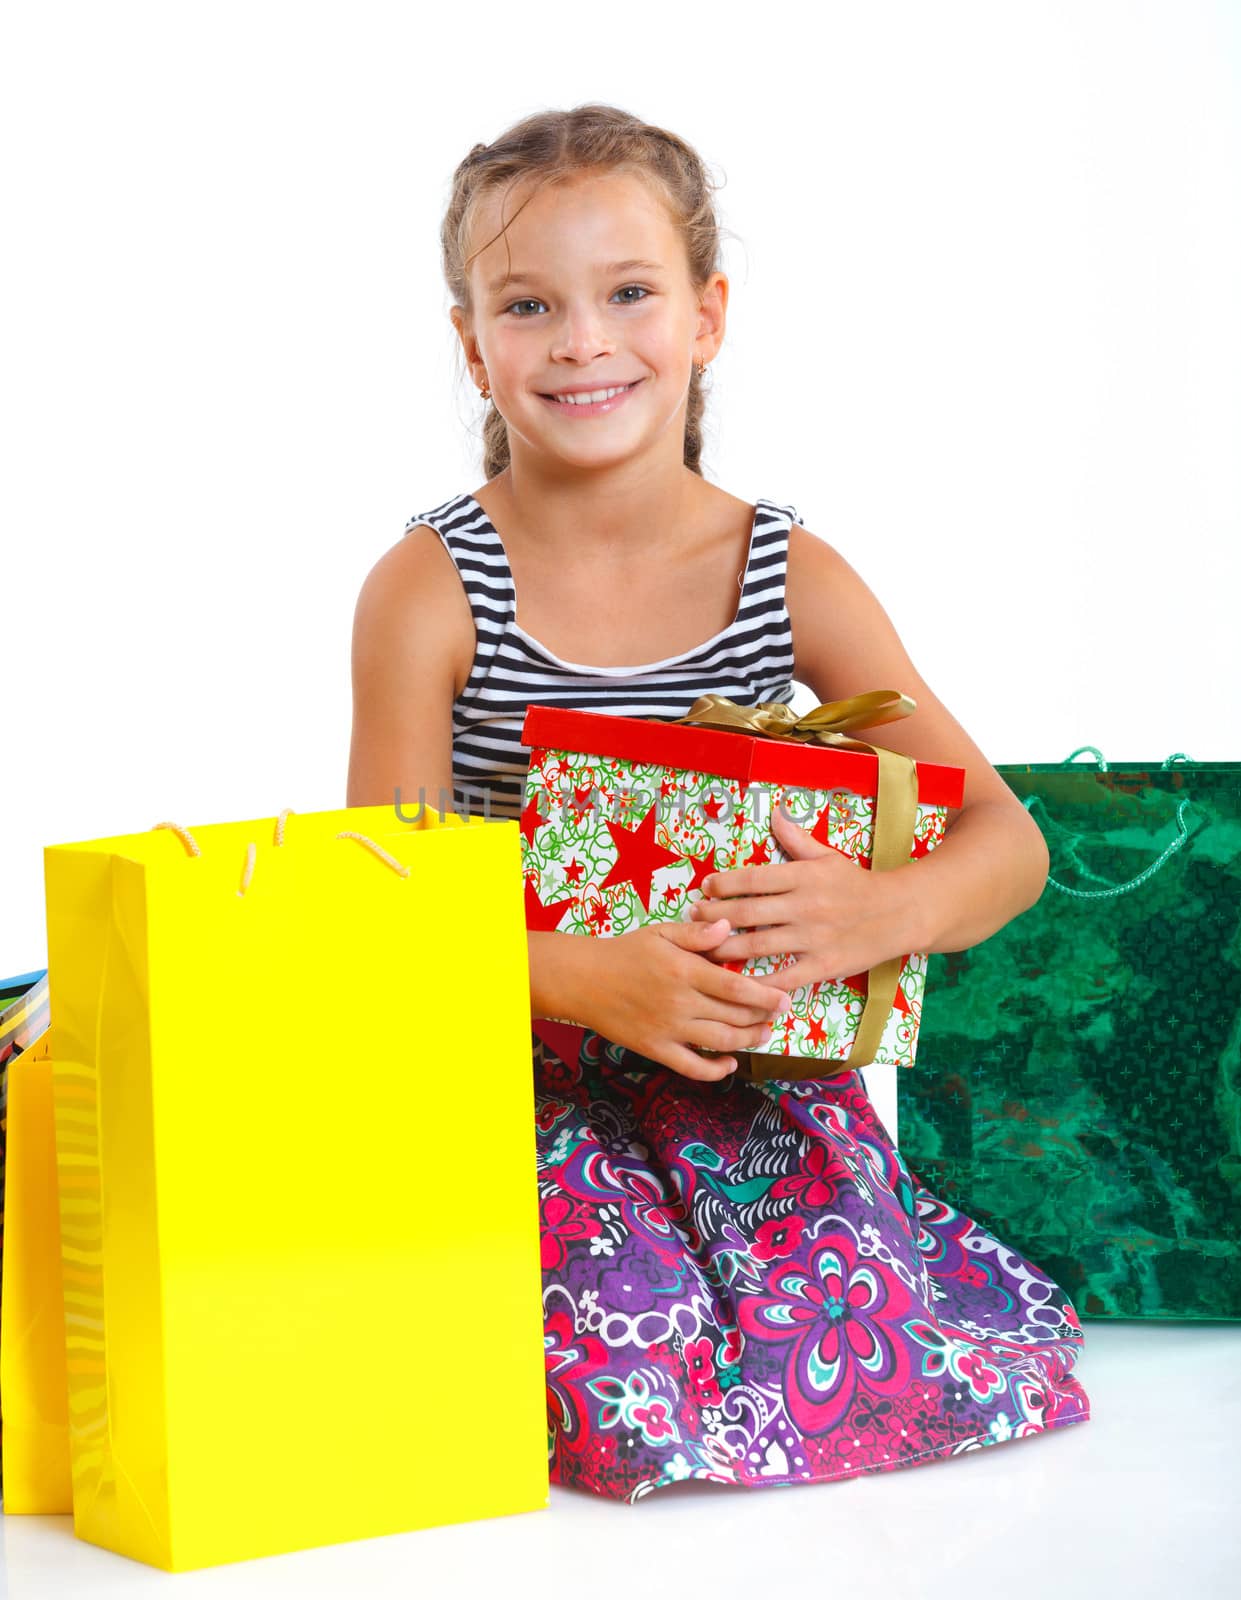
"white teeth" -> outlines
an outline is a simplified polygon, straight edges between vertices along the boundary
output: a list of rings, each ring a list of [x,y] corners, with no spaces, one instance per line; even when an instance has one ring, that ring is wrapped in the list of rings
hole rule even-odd
[[[568,395],[558,395],[553,397],[561,404],[586,404],[597,403],[624,392],[631,384],[622,387]]]

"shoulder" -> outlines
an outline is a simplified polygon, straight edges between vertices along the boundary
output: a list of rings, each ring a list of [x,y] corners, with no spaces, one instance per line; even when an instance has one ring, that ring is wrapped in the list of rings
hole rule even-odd
[[[908,717],[859,732],[861,737],[919,760],[962,767],[967,774],[962,809],[987,800],[1022,809],[1020,802],[971,737],[929,686],[914,664],[896,628],[877,596],[837,549],[796,522],[790,527],[786,602],[793,634],[795,679],[810,688],[817,702],[826,703],[876,689],[895,689],[912,697],[917,709]],[[959,811],[952,809],[947,820],[951,826]]]
[[[865,689],[891,686],[913,692],[904,681],[917,675],[887,613],[860,575],[832,545],[796,521],[789,528],[787,563],[786,600],[793,631],[796,679],[808,685],[822,701],[844,698]],[[890,686],[884,674],[899,674]]]
[[[377,559],[363,581],[355,608],[354,625],[355,656],[368,648],[384,651],[392,659],[434,659],[450,667],[454,701],[463,690],[472,665],[476,637],[470,605],[452,558],[434,526],[418,522]]]

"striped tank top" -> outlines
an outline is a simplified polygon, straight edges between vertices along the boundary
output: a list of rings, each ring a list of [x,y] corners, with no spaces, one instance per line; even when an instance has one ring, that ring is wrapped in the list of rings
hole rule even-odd
[[[679,718],[705,693],[717,693],[749,707],[764,701],[789,703],[793,696],[793,643],[784,593],[790,523],[801,520],[794,507],[760,499],[756,504],[738,611],[731,623],[710,639],[676,656],[635,666],[591,666],[559,658],[517,624],[515,588],[505,549],[496,529],[474,497],[466,493],[408,519],[403,534],[424,523],[436,531],[452,559],[469,600],[477,637],[470,675],[453,708],[453,803],[461,812],[506,819],[519,818],[531,751],[520,740],[527,706],[540,704],[638,717]],[[426,803],[435,810],[438,799],[427,795]]]

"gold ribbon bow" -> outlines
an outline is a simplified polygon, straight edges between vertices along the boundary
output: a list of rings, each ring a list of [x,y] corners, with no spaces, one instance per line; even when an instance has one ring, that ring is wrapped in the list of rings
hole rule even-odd
[[[698,698],[684,717],[673,719],[670,725],[689,724],[802,743],[815,742],[839,748],[870,752],[878,758],[878,782],[872,835],[871,870],[892,870],[909,862],[916,823],[918,787],[915,759],[849,736],[854,730],[881,725],[907,717],[917,708],[913,698],[896,690],[876,690],[821,704],[798,718],[787,704],[772,701],[745,708],[726,697],[711,693]],[[867,996],[847,1064],[832,1071],[850,1071],[872,1062],[894,1002],[903,957],[894,956],[868,971]],[[775,1069],[761,1076],[789,1076],[778,1063],[789,1058],[771,1057]],[[813,1075],[821,1073],[821,1063],[815,1060]]]

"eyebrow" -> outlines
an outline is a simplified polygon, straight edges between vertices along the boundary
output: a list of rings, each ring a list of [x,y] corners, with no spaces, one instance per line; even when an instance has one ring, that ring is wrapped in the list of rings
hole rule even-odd
[[[664,271],[662,265],[657,262],[634,258],[603,265],[598,269],[601,274],[609,274],[639,269],[643,270]],[[487,286],[488,292],[494,294],[513,284],[534,284],[538,282],[538,275],[525,271],[518,271],[492,280]]]

